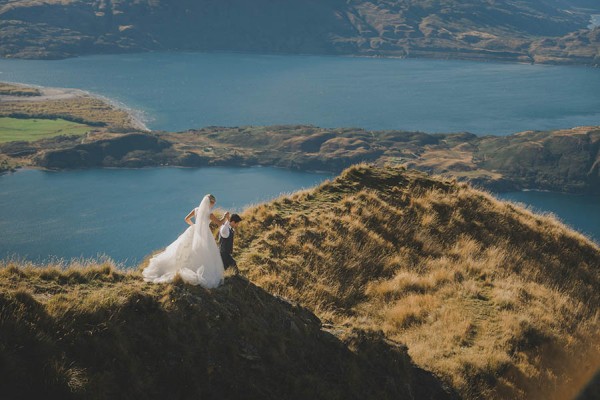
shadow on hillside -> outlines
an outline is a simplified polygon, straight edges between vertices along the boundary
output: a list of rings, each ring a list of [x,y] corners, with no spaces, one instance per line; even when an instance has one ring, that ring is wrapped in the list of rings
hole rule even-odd
[[[26,291],[6,291],[0,294],[0,377],[0,392],[8,399],[31,398],[162,398],[281,399],[398,399],[455,398],[435,376],[413,366],[405,347],[386,340],[382,333],[353,330],[338,337],[322,329],[319,319],[306,309],[273,296],[245,279],[230,276],[222,287],[212,290],[180,284],[158,286],[149,284],[134,290],[124,284],[109,287],[100,300],[97,294],[79,292],[74,288],[74,294],[39,301]]]

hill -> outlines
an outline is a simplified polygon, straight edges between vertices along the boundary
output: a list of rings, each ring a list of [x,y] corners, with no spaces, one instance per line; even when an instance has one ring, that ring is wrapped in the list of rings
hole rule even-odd
[[[56,88],[38,88],[0,82],[0,100],[3,106],[0,112],[0,172],[23,166],[35,166],[52,169],[103,167],[137,167],[171,165],[190,167],[215,166],[274,166],[302,170],[320,170],[336,172],[360,162],[373,162],[380,166],[390,165],[403,166],[431,173],[448,176],[499,192],[532,189],[574,193],[600,193],[600,127],[581,127],[550,131],[528,131],[506,136],[478,136],[468,133],[431,134],[405,131],[368,131],[357,128],[339,128],[329,129],[303,125],[227,127],[209,127],[181,132],[149,132],[136,116],[99,98],[77,90]]]
[[[236,51],[313,54],[347,54],[375,56],[455,58],[533,62],[566,63],[597,65],[600,59],[599,29],[587,29],[591,15],[600,9],[595,1],[541,0],[483,1],[447,0],[321,0],[273,2],[262,0],[251,3],[240,0],[225,2],[185,0],[176,2],[168,0],[114,1],[88,0],[35,1],[31,0],[0,0],[0,55],[7,57],[34,58],[61,58],[87,54],[167,50]]]
[[[119,272],[109,262],[63,267],[59,265],[31,266],[4,260],[0,269],[0,374],[0,390],[10,398],[54,397],[69,398],[145,397],[261,398],[486,399],[560,399],[573,397],[600,366],[599,306],[600,302],[600,247],[548,216],[535,215],[517,205],[501,202],[466,185],[397,167],[379,168],[363,164],[345,170],[338,178],[314,188],[246,209],[238,235],[238,261],[244,277],[227,276],[224,285],[211,291],[178,282],[164,285],[144,284],[138,271]]]
[[[465,399],[564,399],[573,397],[600,366],[600,343],[598,313],[600,302],[600,248],[584,237],[568,229],[550,216],[535,215],[513,204],[501,202],[466,185],[428,177],[420,172],[360,165],[346,170],[338,178],[315,189],[283,197],[271,203],[257,206],[245,212],[238,260],[244,274],[268,292],[294,300],[306,306],[323,320],[337,326],[383,331],[386,338],[406,343],[410,356],[420,366],[441,376]]]
[[[3,399],[59,398],[64,399],[104,399],[113,398],[176,399],[198,398],[209,399],[420,399],[425,398],[448,399],[457,398],[435,376],[412,365],[404,346],[386,339],[376,332],[349,330],[343,335],[336,336],[324,329],[316,316],[300,306],[271,295],[252,283],[238,277],[228,277],[224,285],[211,291],[181,283],[158,285],[143,283],[140,273],[118,271],[108,262],[86,265],[71,265],[66,270],[56,265],[40,267],[4,262],[0,270],[0,387]]]

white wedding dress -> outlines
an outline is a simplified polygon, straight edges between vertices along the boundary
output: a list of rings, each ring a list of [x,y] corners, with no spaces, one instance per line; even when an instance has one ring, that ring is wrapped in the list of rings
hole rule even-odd
[[[152,257],[148,265],[142,272],[145,282],[162,283],[171,282],[178,273],[185,282],[195,285],[200,285],[206,288],[215,288],[223,282],[224,272],[223,263],[215,240],[209,226],[210,222],[210,200],[208,195],[203,198],[195,214],[195,223],[191,226],[163,251]]]

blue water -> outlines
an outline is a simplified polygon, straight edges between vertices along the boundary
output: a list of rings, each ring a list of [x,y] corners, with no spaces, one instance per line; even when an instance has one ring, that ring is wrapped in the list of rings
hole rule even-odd
[[[88,258],[104,254],[125,265],[134,265],[153,251],[165,247],[186,229],[184,218],[189,211],[197,206],[206,193],[213,193],[217,199],[217,208],[239,212],[248,205],[265,201],[286,193],[313,186],[330,177],[329,174],[304,173],[272,168],[214,168],[199,169],[166,168],[132,169],[105,169],[53,172],[26,170],[0,177],[0,258],[15,256],[36,261],[48,260],[53,257],[69,259],[81,257]]]
[[[478,134],[507,134],[527,130],[541,130],[600,124],[600,69],[558,66],[438,60],[353,58],[343,57],[214,53],[147,53],[128,55],[102,55],[50,61],[0,59],[0,80],[51,86],[80,88],[114,99],[145,113],[150,129],[177,131],[213,125],[226,126],[286,124],[311,124],[324,127],[359,127],[369,129],[398,129],[443,132],[469,131]]]
[[[495,195],[500,199],[513,201],[525,205],[534,212],[551,213],[564,223],[600,244],[600,196],[580,195],[576,195],[557,193],[534,191],[527,191],[521,192],[502,193]]]
[[[108,97],[144,113],[150,128],[177,131],[213,125],[227,126],[285,124],[312,124],[325,127],[351,126],[372,129],[402,129],[432,132],[468,131],[479,134],[507,134],[520,131],[565,128],[581,125],[600,125],[600,69],[535,65],[426,60],[374,59],[343,57],[262,55],[221,53],[148,53],[144,54],[91,56],[58,61],[0,60],[0,80],[51,86],[78,88]],[[318,183],[329,176],[264,168],[236,169],[230,168],[71,171],[56,173],[28,170],[0,177],[0,258],[14,255],[34,260],[43,260],[53,256],[62,258],[87,257],[105,254],[127,265],[133,265],[149,253],[166,245],[185,229],[183,218],[206,192],[214,192],[223,208],[239,210],[250,204]],[[553,212],[566,223],[600,242],[600,198],[535,192],[504,194],[505,198],[530,204],[535,210]]]

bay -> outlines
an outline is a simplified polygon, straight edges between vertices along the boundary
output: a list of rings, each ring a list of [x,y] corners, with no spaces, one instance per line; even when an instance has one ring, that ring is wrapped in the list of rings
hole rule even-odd
[[[26,60],[0,59],[0,80],[48,86],[78,88],[107,97],[143,113],[150,129],[178,131],[209,126],[269,125],[276,124],[311,124],[323,127],[357,127],[371,130],[398,129],[432,132],[463,132],[504,135],[526,130],[545,130],[587,125],[600,125],[600,70],[592,68],[447,60],[362,58],[350,57],[224,53],[146,53],[138,54],[89,56],[62,60]]]
[[[168,168],[120,169],[102,169],[55,172],[27,170],[0,176],[0,259],[15,257],[39,262],[52,259],[93,258],[104,254],[127,266],[134,266],[149,254],[166,246],[185,230],[184,216],[198,205],[205,194],[212,193],[217,197],[217,208],[233,211],[241,211],[249,205],[262,202],[299,189],[311,187],[329,178],[331,174],[305,173],[273,168],[228,168],[214,167],[201,169]]]

